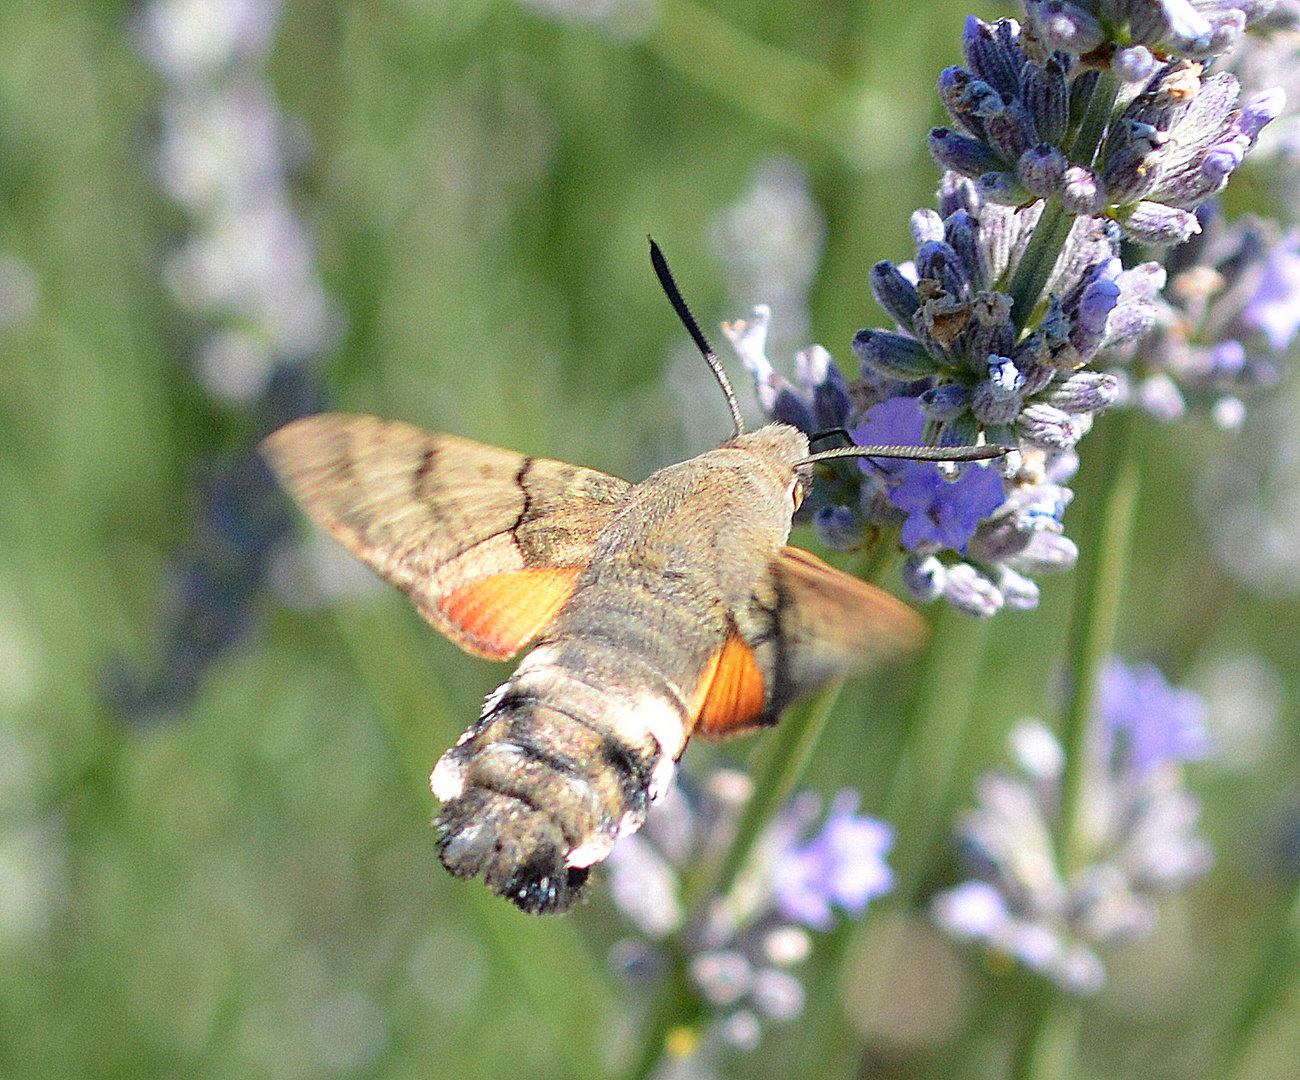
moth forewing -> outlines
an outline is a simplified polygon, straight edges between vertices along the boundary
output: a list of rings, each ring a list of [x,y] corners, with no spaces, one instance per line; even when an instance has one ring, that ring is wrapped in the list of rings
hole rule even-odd
[[[408,595],[428,621],[467,651],[493,659],[508,659],[548,624],[576,583],[577,571],[588,565],[597,535],[628,498],[631,483],[579,466],[524,455],[449,435],[427,433],[411,425],[364,415],[324,414],[299,419],[265,439],[261,450],[280,481],[316,523],[374,570]]]

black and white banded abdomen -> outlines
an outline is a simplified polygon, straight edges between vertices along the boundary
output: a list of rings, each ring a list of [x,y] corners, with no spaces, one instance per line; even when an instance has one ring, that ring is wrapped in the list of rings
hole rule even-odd
[[[650,804],[667,788],[688,736],[685,705],[670,686],[633,687],[579,677],[566,662],[566,646],[546,643],[529,655],[511,678],[487,698],[481,718],[440,758],[431,775],[431,790],[445,804],[435,823],[442,862],[458,878],[481,876],[492,890],[531,914],[562,911],[578,899],[592,866],[606,858],[618,836],[639,830]],[[585,671],[602,667],[588,645],[580,654]],[[626,670],[626,656],[606,658]]]

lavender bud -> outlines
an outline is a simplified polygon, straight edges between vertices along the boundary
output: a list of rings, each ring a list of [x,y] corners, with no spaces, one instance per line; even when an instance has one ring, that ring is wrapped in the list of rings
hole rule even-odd
[[[810,435],[818,431],[810,405],[787,384],[781,387],[777,392],[770,411],[774,420],[794,427]]]
[[[1129,83],[1141,83],[1147,81],[1155,71],[1157,64],[1156,58],[1146,46],[1138,45],[1120,49],[1112,56],[1110,69],[1119,79]]]
[[[1065,571],[1073,568],[1078,558],[1078,549],[1072,540],[1060,533],[1048,531],[1040,531],[1035,533],[1021,552],[1011,560],[1015,567],[1027,574]]]
[[[1022,155],[1040,141],[1031,116],[1018,99],[1003,107],[1001,112],[988,118],[985,123],[987,140],[1000,156],[1002,162],[1013,163],[1018,162]]]
[[[1149,377],[1140,384],[1137,391],[1138,404],[1150,415],[1163,422],[1172,422],[1181,418],[1186,412],[1186,403],[1176,383],[1167,374],[1160,372]]]
[[[1046,47],[1077,55],[1090,52],[1106,41],[1107,35],[1100,22],[1081,5],[1063,0],[1031,0],[1025,4],[1028,13],[1037,25],[1038,33]]]
[[[1114,216],[1127,238],[1154,247],[1164,247],[1185,242],[1189,238],[1200,231],[1199,223],[1194,213],[1160,203],[1146,200],[1116,210]]]
[[[1040,592],[1038,584],[1008,567],[1004,566],[998,569],[996,584],[1004,599],[1006,607],[1012,610],[1032,610],[1039,605]]]
[[[929,279],[937,282],[942,292],[951,299],[964,299],[969,295],[971,284],[968,268],[956,250],[945,241],[925,243],[918,250],[916,258],[917,271],[920,279]]]
[[[1116,306],[1121,295],[1121,288],[1117,281],[1099,278],[1086,285],[1078,305],[1069,337],[1081,360],[1085,361],[1093,357],[1105,339],[1109,316]],[[1119,259],[1112,259],[1114,272],[1119,273]]]
[[[1016,429],[1025,440],[1035,445],[1049,449],[1068,449],[1073,447],[1086,431],[1087,427],[1080,418],[1076,418],[1053,406],[1040,402],[1028,404],[1017,419]]]
[[[1159,0],[1159,3],[1134,3],[1131,15],[1131,32],[1135,40],[1165,45],[1169,51],[1185,55],[1202,51],[1210,44],[1214,27],[1186,0]]]
[[[1223,378],[1232,379],[1239,375],[1245,367],[1246,355],[1245,350],[1241,342],[1234,339],[1228,339],[1217,343],[1210,348],[1207,360],[1208,374],[1213,378]]]
[[[1236,431],[1240,429],[1246,418],[1246,408],[1240,399],[1233,396],[1226,396],[1216,401],[1211,410],[1211,419],[1220,430],[1227,431]]]
[[[1022,520],[1022,515],[1005,507],[991,517],[981,521],[967,547],[966,554],[973,562],[989,564],[1001,563],[1020,554],[1035,534],[1033,529]]]
[[[914,243],[918,248],[927,243],[944,241],[945,237],[945,228],[943,218],[934,210],[927,208],[917,209],[911,216],[910,223],[911,234]]]
[[[1070,165],[1064,172],[1061,185],[1061,196],[1064,207],[1069,213],[1080,216],[1092,216],[1098,214],[1105,206],[1108,198],[1105,186],[1092,168],[1079,165]]]
[[[864,329],[857,332],[852,343],[853,351],[863,365],[874,373],[892,379],[907,381],[936,373],[939,365],[926,351],[923,345],[914,338],[895,333],[871,329]]]
[[[945,383],[926,390],[919,397],[918,401],[927,419],[942,423],[952,420],[966,411],[970,404],[971,392],[966,386],[958,383]]]
[[[983,289],[988,275],[981,237],[981,223],[967,211],[958,209],[944,221],[945,238],[966,270],[972,288]]]
[[[1010,924],[1012,920],[1001,895],[993,885],[983,881],[971,880],[935,896],[931,909],[937,923],[950,934],[961,939],[992,940]]]
[[[690,961],[690,977],[709,1002],[716,1005],[729,1005],[740,999],[751,987],[754,974],[752,966],[743,954],[735,950],[720,950],[699,953]]]
[[[901,568],[902,583],[912,597],[919,602],[926,603],[933,601],[943,594],[946,585],[947,575],[946,569],[940,560],[933,555],[923,556],[914,553],[908,555]]]
[[[988,364],[989,376],[975,387],[971,401],[971,411],[975,418],[983,424],[1007,424],[1012,422],[1019,413],[1022,401],[1023,378],[1011,360],[1000,357],[991,357]]]
[[[1018,93],[1022,68],[1026,62],[1024,53],[1016,44],[1018,29],[1013,21],[1005,19],[989,24],[972,15],[967,15],[962,34],[962,50],[968,66],[976,75],[990,84],[1005,97],[1010,98]]]
[[[1103,410],[1116,402],[1120,389],[1118,378],[1113,374],[1091,371],[1080,371],[1070,376],[1060,384],[1043,394],[1042,400],[1064,412],[1074,414],[1093,413]]]
[[[1062,184],[1068,161],[1063,153],[1050,143],[1042,142],[1023,153],[1017,163],[1016,173],[1022,184],[1037,197],[1046,198],[1056,193]]]
[[[1245,158],[1246,147],[1238,143],[1231,142],[1217,145],[1208,150],[1201,160],[1200,171],[1204,184],[1197,187],[1195,193],[1185,198],[1180,197],[1175,201],[1184,202],[1194,202],[1217,192],[1225,186],[1230,176],[1241,164]]]
[[[1059,144],[1067,135],[1069,123],[1069,93],[1064,66],[1058,57],[1052,55],[1043,67],[1030,63],[1023,70],[1020,96],[1033,119],[1039,139],[1050,144]]]
[[[985,142],[945,127],[931,129],[928,145],[931,155],[939,166],[975,179],[986,172],[1005,168],[1005,163]]]
[[[773,968],[765,968],[758,971],[752,991],[752,998],[756,1007],[771,1020],[784,1021],[797,1017],[803,1010],[805,999],[803,983],[793,975]]]
[[[1103,177],[1110,202],[1122,204],[1132,203],[1154,191],[1162,174],[1161,165],[1147,139],[1135,138],[1116,147],[1107,156]]]
[[[870,282],[873,295],[882,308],[900,325],[910,326],[913,317],[921,304],[915,285],[905,278],[893,262],[881,261],[873,267],[870,274]]]
[[[974,180],[976,190],[981,199],[1003,206],[1019,207],[1034,202],[1034,195],[1020,183],[1013,172],[989,171]]]
[[[954,607],[977,617],[989,618],[1003,607],[1004,597],[991,581],[968,563],[957,563],[947,568],[946,579],[943,594],[946,600]]]
[[[941,72],[938,82],[939,96],[953,121],[970,134],[982,139],[985,134],[984,117],[1002,110],[1003,104],[1000,95],[988,84],[976,78],[968,71],[959,67],[951,67]]]
[[[1282,114],[1286,105],[1286,93],[1280,86],[1257,92],[1248,97],[1232,125],[1234,131],[1246,136],[1253,143],[1264,126],[1276,119]]]
[[[1154,301],[1163,287],[1167,276],[1164,268],[1155,262],[1147,262],[1122,272],[1116,279],[1121,291],[1120,301],[1108,318],[1104,346],[1110,347],[1136,338],[1147,332],[1155,322],[1157,311]]]

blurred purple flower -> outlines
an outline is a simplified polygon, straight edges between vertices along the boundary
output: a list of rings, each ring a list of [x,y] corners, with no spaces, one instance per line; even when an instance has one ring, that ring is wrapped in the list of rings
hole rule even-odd
[[[828,930],[833,923],[831,905],[838,904],[854,916],[862,914],[871,898],[881,895],[892,887],[892,875],[883,858],[893,842],[893,830],[881,821],[854,814],[861,798],[857,792],[847,789],[837,793],[823,830],[808,843],[790,847],[779,856],[773,871],[773,887],[779,908],[784,916],[820,930]]]
[[[1100,669],[1097,708],[1106,738],[1105,757],[1112,761],[1118,748],[1132,772],[1142,775],[1169,761],[1194,760],[1204,757],[1209,752],[1205,704],[1198,695],[1187,689],[1172,687],[1154,665],[1141,664],[1130,667],[1112,656]]]
[[[880,473],[887,477],[889,501],[909,515],[902,528],[901,541],[911,551],[928,544],[964,552],[980,520],[994,512],[1005,499],[1002,479],[994,468],[967,467],[956,481],[947,481],[934,463],[891,460],[862,463],[863,471]],[[851,434],[858,445],[877,444],[922,445],[925,419],[917,399],[899,396],[877,404],[867,411],[866,418]]]
[[[1264,333],[1275,350],[1281,351],[1288,347],[1300,324],[1300,233],[1293,233],[1270,253],[1257,291],[1242,312],[1243,321]]]

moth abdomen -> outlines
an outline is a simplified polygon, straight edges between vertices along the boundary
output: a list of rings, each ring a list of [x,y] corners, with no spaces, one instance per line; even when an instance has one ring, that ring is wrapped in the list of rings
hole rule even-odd
[[[528,914],[565,911],[580,894],[589,873],[589,867],[569,867],[564,856],[568,846],[552,814],[519,798],[477,786],[446,805],[436,821],[440,857],[446,869],[459,878],[482,876],[492,892],[509,899]]]
[[[605,858],[620,832],[637,829],[645,815],[659,750],[652,740],[633,746],[593,718],[575,714],[572,700],[521,687],[519,673],[489,699],[484,716],[440,760],[431,777],[433,791],[445,804],[436,821],[442,862],[458,877],[482,876],[489,887],[531,914],[564,910],[579,897],[591,866]]]

